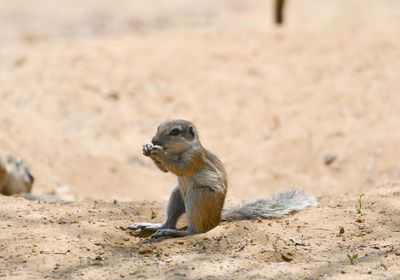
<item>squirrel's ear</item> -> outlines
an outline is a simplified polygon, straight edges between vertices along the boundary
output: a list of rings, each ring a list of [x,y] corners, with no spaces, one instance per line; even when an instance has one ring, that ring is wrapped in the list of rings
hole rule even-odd
[[[190,126],[189,129],[189,134],[193,140],[194,137],[195,139],[195,131],[194,127]]]

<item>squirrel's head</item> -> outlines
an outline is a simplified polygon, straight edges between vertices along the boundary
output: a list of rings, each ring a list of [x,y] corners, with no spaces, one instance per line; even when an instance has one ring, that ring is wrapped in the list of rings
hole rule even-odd
[[[153,145],[158,145],[163,147],[167,152],[174,153],[181,153],[185,151],[194,145],[200,144],[196,128],[191,122],[184,120],[173,120],[162,123],[158,128],[156,134],[151,141]]]

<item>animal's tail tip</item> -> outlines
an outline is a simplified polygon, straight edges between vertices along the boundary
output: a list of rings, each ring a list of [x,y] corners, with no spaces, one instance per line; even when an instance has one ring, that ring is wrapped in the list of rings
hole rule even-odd
[[[297,187],[293,187],[287,192],[291,194],[293,198],[296,198],[305,202],[305,207],[314,207],[318,205],[318,200],[316,196],[302,190]]]

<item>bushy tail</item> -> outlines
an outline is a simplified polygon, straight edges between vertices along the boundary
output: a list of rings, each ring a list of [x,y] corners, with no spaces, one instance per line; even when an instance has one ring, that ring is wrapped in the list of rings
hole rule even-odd
[[[271,200],[259,199],[252,201],[250,201],[232,208],[224,210],[222,214],[222,220],[246,220],[264,218],[279,218],[308,207],[317,205],[317,200],[315,196],[305,194],[295,189],[287,192],[280,192],[274,195]]]

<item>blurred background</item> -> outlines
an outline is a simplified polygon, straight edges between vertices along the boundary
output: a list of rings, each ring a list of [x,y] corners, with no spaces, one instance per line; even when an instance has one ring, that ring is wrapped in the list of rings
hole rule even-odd
[[[150,141],[159,123],[166,119],[181,118],[193,121],[197,125],[204,146],[219,156],[226,165],[230,184],[229,199],[239,200],[257,196],[268,196],[277,191],[293,186],[321,195],[344,193],[356,194],[390,180],[400,179],[399,127],[400,103],[400,0],[352,0],[308,1],[288,0],[285,6],[283,26],[273,24],[274,1],[248,0],[194,1],[190,0],[110,1],[36,0],[0,0],[0,149],[19,155],[27,161],[36,177],[33,193],[40,193],[51,190],[58,185],[68,185],[73,193],[81,198],[136,200],[166,200],[176,180],[171,174],[161,173],[141,152],[142,144]]]

